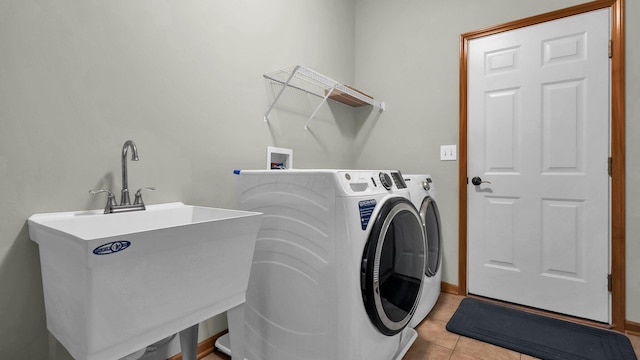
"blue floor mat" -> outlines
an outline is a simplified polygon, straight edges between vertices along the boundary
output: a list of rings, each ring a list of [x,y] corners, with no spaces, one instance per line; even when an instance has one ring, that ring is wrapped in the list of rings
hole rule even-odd
[[[448,331],[546,360],[638,360],[628,338],[619,333],[547,317],[510,308],[471,298],[465,298],[446,326]]]

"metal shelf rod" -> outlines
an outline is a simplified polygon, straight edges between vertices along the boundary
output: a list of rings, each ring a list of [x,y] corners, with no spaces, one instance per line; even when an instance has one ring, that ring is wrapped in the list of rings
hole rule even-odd
[[[268,116],[272,110],[275,106],[276,103],[294,76],[296,72],[300,67],[300,65],[297,65],[291,73],[281,90],[279,92],[274,100],[266,112],[264,116],[264,122],[268,122]]]
[[[335,87],[333,87],[329,90],[328,90],[322,101],[316,108],[312,115],[311,115],[307,121],[304,126],[305,130],[308,130],[308,125],[313,118],[314,118],[316,114],[319,110],[321,106],[325,103],[333,91],[334,91]]]

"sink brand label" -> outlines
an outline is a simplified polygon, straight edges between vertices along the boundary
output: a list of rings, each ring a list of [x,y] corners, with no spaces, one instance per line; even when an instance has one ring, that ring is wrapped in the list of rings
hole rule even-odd
[[[129,247],[131,245],[131,241],[122,240],[116,241],[104,244],[97,247],[92,252],[97,255],[107,255],[122,251]]]
[[[374,209],[376,205],[376,199],[371,199],[369,200],[364,200],[359,202],[359,209],[361,222],[361,226],[362,230],[366,230],[366,228],[369,222]]]

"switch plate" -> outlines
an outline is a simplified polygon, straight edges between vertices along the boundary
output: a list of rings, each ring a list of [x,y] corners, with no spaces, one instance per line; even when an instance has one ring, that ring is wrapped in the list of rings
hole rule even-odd
[[[457,159],[457,146],[455,145],[442,145],[440,148],[440,159],[443,161],[453,161]]]

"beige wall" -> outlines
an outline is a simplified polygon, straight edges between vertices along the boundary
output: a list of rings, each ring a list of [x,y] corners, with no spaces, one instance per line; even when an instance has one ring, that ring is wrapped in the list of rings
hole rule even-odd
[[[356,167],[370,168],[381,167],[393,167],[401,169],[406,173],[431,173],[435,182],[443,224],[444,250],[443,281],[453,284],[458,283],[458,201],[457,188],[458,162],[439,161],[439,146],[458,143],[459,34],[586,2],[581,0],[543,1],[517,0],[488,0],[482,1],[454,0],[443,2],[412,0],[392,3],[386,0],[356,0],[356,82],[359,87],[375,89],[388,105],[382,119],[373,127],[364,126],[356,132]],[[640,323],[640,265],[640,192],[635,185],[640,182],[640,160],[632,155],[640,152],[640,111],[638,98],[640,93],[640,41],[639,37],[640,5],[637,1],[626,1],[627,122],[627,208],[627,319]]]
[[[190,0],[94,1],[76,0],[50,1],[1,0],[0,11],[0,359],[69,359],[61,347],[50,341],[46,330],[38,247],[29,240],[26,221],[32,213],[102,208],[105,202],[104,196],[91,197],[87,190],[97,188],[120,189],[120,151],[125,140],[132,139],[137,143],[141,161],[129,164],[129,187],[156,186],[159,190],[145,194],[146,203],[179,202],[229,208],[236,207],[234,169],[265,168],[267,145],[293,148],[295,163],[309,167],[349,167],[353,160],[350,154],[353,125],[353,114],[343,105],[324,106],[309,132],[302,128],[318,99],[290,96],[282,101],[267,125],[261,119],[275,88],[267,84],[261,74],[301,63],[353,84],[354,70],[354,2],[341,0],[209,1]],[[217,332],[226,325],[223,319],[206,323],[201,332]]]
[[[640,158],[636,155],[640,153],[640,5],[639,1],[627,0],[626,5],[626,115],[626,285],[627,319],[636,322],[640,322],[640,265],[640,188],[636,185],[640,183]]]
[[[133,139],[138,145],[141,161],[129,165],[130,187],[156,186],[159,190],[144,197],[149,204],[174,201],[218,207],[236,207],[234,168],[264,168],[266,145],[294,148],[294,165],[301,168],[398,168],[406,172],[431,172],[437,184],[445,236],[444,281],[457,283],[457,163],[438,161],[439,145],[458,143],[458,34],[578,3],[567,0],[400,1],[368,0],[178,1],[40,1],[1,0],[0,9],[0,193],[0,359],[69,359],[64,351],[46,331],[38,248],[29,239],[25,220],[33,213],[101,208],[105,199],[89,197],[89,188],[120,188],[120,150],[124,140]],[[354,111],[340,104],[325,105],[307,132],[302,127],[318,99],[294,93],[287,94],[266,125],[261,118],[276,89],[264,81],[261,74],[301,63],[348,84],[353,84],[387,103],[387,110],[378,118],[367,109]],[[640,240],[640,205],[634,184],[640,181],[639,161],[628,157],[628,319],[640,322],[640,307],[630,300],[639,298]],[[628,77],[628,154],[638,153],[640,113],[638,106],[638,44],[640,5],[628,0]],[[225,327],[223,316],[205,322],[201,328],[204,337]]]

